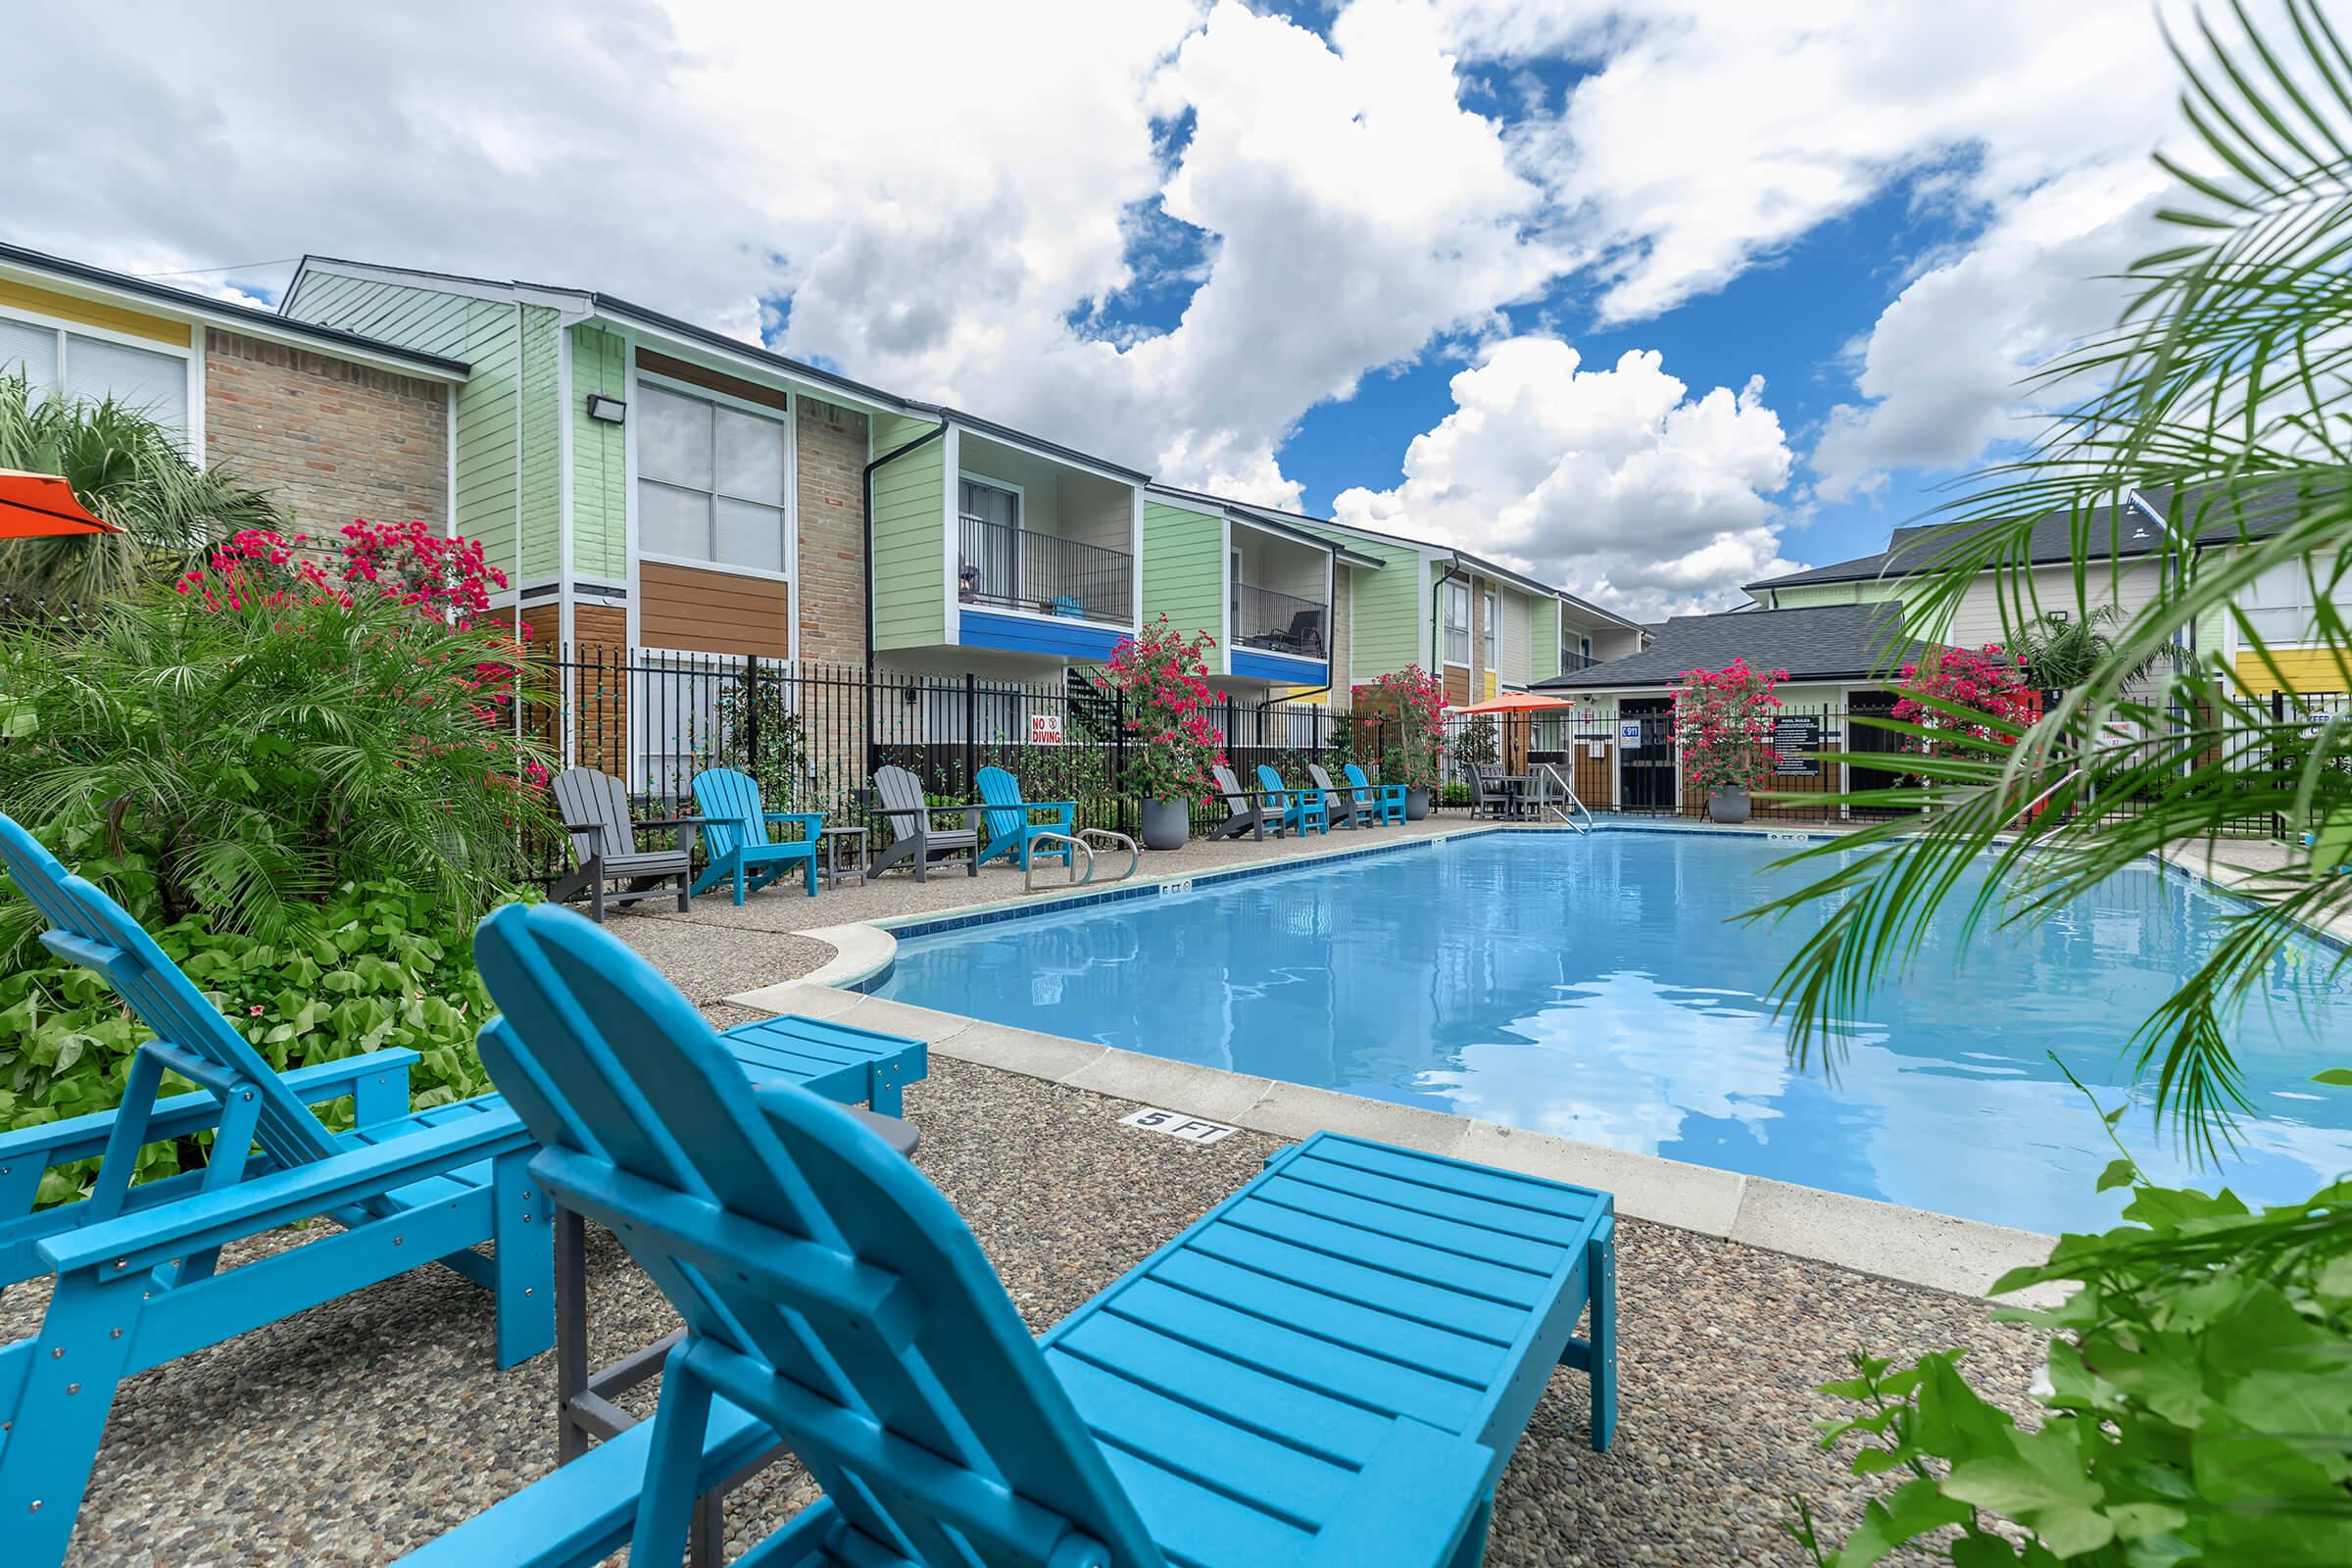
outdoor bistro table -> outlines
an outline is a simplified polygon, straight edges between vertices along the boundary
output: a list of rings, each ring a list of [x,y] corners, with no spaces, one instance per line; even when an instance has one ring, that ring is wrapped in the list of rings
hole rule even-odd
[[[617,1403],[619,1396],[660,1374],[666,1353],[684,1335],[676,1331],[593,1371],[588,1364],[589,1312],[585,1272],[585,1219],[560,1203],[554,1209],[557,1408],[560,1465],[586,1453],[591,1444],[623,1434],[639,1420]],[[826,1080],[784,1075],[772,1061],[803,1049],[799,1041],[781,1038],[775,1026],[793,1023],[808,1029],[808,1021],[779,1018],[739,1026],[722,1034],[755,1082],[794,1082],[826,1093]],[[782,1446],[764,1452],[697,1499],[688,1561],[696,1568],[719,1568],[724,1552],[724,1495],[779,1457]],[[853,1104],[841,1106],[862,1121],[902,1154],[910,1155],[919,1142],[916,1129],[905,1119]],[[875,1093],[895,1109],[904,1063],[863,1066]],[[923,1076],[919,1046],[899,1041],[916,1054],[910,1076]],[[880,1041],[887,1038],[854,1030],[842,1032]],[[826,1098],[838,1099],[838,1085]]]
[[[839,848],[847,841],[855,841],[856,860],[847,869],[855,871],[861,886],[866,883],[869,859],[868,829],[863,826],[839,825],[824,827],[821,832],[824,848],[824,877],[827,887],[838,887],[844,868],[837,862]]]

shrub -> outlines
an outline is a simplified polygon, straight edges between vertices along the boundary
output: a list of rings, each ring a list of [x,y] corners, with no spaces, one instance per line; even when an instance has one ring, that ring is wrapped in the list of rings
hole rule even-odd
[[[282,1070],[398,1046],[421,1053],[410,1078],[415,1103],[423,1106],[483,1093],[490,1087],[474,1051],[473,1034],[492,1007],[472,963],[468,927],[455,923],[429,894],[395,884],[347,885],[331,891],[302,931],[271,939],[219,931],[204,913],[162,922],[153,866],[140,856],[108,857],[102,827],[55,836],[54,849],[76,870],[113,888],[195,983],[272,1065]],[[0,962],[0,1130],[104,1110],[118,1103],[134,1053],[151,1034],[97,975],[22,946]],[[202,1139],[150,1147],[139,1155],[139,1179],[168,1175],[194,1163]],[[46,1174],[37,1200],[47,1204],[72,1199],[88,1179],[92,1161]],[[330,1124],[349,1125],[347,1102],[329,1113]],[[189,1088],[171,1077],[172,1093]]]
[[[1090,677],[1098,691],[1122,695],[1126,728],[1141,744],[1127,757],[1125,786],[1145,800],[1200,802],[1216,789],[1210,770],[1226,760],[1219,733],[1209,714],[1213,700],[1205,678],[1208,672],[1205,655],[1216,643],[1205,631],[1190,638],[1174,628],[1164,612],[1138,636],[1121,641],[1109,662]]]
[[[0,799],[26,825],[72,831],[100,826],[106,855],[140,864],[153,883],[155,915],[168,924],[203,910],[215,929],[273,939],[309,924],[309,913],[346,884],[393,883],[433,897],[449,929],[463,931],[481,910],[510,894],[517,833],[552,828],[544,794],[530,785],[545,763],[511,732],[512,647],[499,637],[423,618],[393,599],[239,592],[233,573],[206,572],[201,590],[112,607],[73,636],[28,626],[0,631]],[[0,924],[0,952],[30,916],[21,904]]]
[[[1355,710],[1382,722],[1381,781],[1428,791],[1437,788],[1445,748],[1442,716],[1446,702],[1443,683],[1414,662],[1401,670],[1381,675],[1373,682],[1351,688]]]
[[[1904,663],[1891,718],[1932,733],[1902,735],[1901,751],[1914,755],[1930,755],[1947,737],[1962,743],[1962,750],[1983,751],[1987,744],[2008,745],[2036,717],[2035,699],[2021,673],[2006,662],[2002,648],[1990,644],[1977,650],[1950,648],[1937,650],[1931,662]]]
[[[1774,693],[1775,683],[1788,678],[1787,670],[1757,671],[1739,658],[1720,670],[1692,669],[1683,672],[1675,698],[1675,735],[1680,746],[1685,779],[1702,790],[1751,790],[1762,777],[1771,759],[1773,711],[1782,705]]]

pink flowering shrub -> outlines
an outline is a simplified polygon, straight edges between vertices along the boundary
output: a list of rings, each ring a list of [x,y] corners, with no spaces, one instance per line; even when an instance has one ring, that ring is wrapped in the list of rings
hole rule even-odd
[[[1205,800],[1215,791],[1210,769],[1226,761],[1222,739],[1210,714],[1213,707],[1205,655],[1216,643],[1205,631],[1189,637],[1174,628],[1164,612],[1136,637],[1122,641],[1107,663],[1091,677],[1099,690],[1125,696],[1126,727],[1141,744],[1129,757],[1126,785],[1146,800]]]
[[[1373,718],[1381,727],[1381,781],[1402,784],[1411,789],[1433,790],[1438,786],[1442,759],[1446,748],[1442,715],[1446,701],[1443,683],[1415,662],[1351,689],[1355,714]]]
[[[1682,673],[1675,699],[1675,734],[1682,751],[1685,779],[1704,790],[1752,790],[1770,763],[1774,711],[1783,705],[1773,691],[1776,683],[1788,678],[1786,670],[1758,671],[1739,658],[1721,669],[1690,669]]]
[[[1939,649],[1929,663],[1904,663],[1891,717],[1933,731],[1977,741],[2012,744],[2018,729],[2031,725],[2037,713],[2038,695],[2031,689],[2022,662],[2008,662],[1997,644],[1974,650],[1951,648]],[[1900,750],[1911,755],[1929,755],[1937,742],[1932,738],[1903,736]],[[1954,712],[1936,704],[1968,711]]]

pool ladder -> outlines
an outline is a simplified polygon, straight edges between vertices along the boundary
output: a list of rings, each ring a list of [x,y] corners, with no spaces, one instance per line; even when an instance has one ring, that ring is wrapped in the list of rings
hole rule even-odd
[[[1024,872],[1024,894],[1037,891],[1034,876],[1041,847],[1054,843],[1067,849],[1064,858],[1067,878],[1061,889],[1087,886],[1095,881],[1098,867],[1095,850],[1090,840],[1102,840],[1107,846],[1124,848],[1130,856],[1130,864],[1112,881],[1119,882],[1131,878],[1140,866],[1140,851],[1133,839],[1123,834],[1102,829],[1081,829],[1074,835],[1055,832],[1040,832],[1030,837]],[[1078,857],[1083,854],[1086,863],[1083,877],[1079,873]]]
[[[1576,794],[1572,785],[1549,762],[1536,763],[1535,768],[1550,778],[1559,789],[1567,807],[1572,807],[1582,817],[1581,821],[1560,805],[1546,798],[1544,804],[1544,810],[1582,834],[1589,832],[1593,821],[1592,814]]]

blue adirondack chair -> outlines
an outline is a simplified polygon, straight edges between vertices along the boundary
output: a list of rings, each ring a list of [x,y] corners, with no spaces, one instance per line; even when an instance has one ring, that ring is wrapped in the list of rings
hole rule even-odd
[[[691,1004],[613,936],[562,908],[510,906],[486,919],[476,956],[503,1012],[480,1035],[484,1062],[546,1148],[530,1168],[558,1199],[611,1227],[684,1318],[653,1420],[489,1509],[404,1560],[413,1568],[587,1564],[628,1543],[633,1563],[672,1563],[683,1549],[697,1493],[780,1437],[825,1493],[741,1560],[772,1568],[893,1564],[1250,1568],[1472,1568],[1481,1560],[1494,1485],[1556,1362],[1591,1373],[1592,1446],[1605,1449],[1615,1419],[1613,1206],[1608,1195],[1325,1133],[1281,1152],[1245,1188],[1036,1342],[971,1233],[943,1196],[849,1113],[793,1088],[754,1089]],[[1573,1335],[1590,1306],[1591,1339]]]
[[[695,895],[731,880],[734,904],[743,906],[748,892],[756,892],[781,877],[797,862],[803,867],[808,897],[816,897],[818,886],[817,855],[822,824],[821,813],[765,811],[758,783],[746,774],[730,769],[711,769],[696,774],[691,787],[703,824],[710,863],[690,889]],[[796,841],[771,841],[770,823],[799,823],[804,837]]]
[[[1390,823],[1402,823],[1405,819],[1405,786],[1398,784],[1372,785],[1359,763],[1349,762],[1344,766],[1344,773],[1359,799],[1372,801],[1377,820]]]
[[[987,849],[977,858],[980,863],[1003,854],[1016,868],[1026,871],[1033,856],[1048,858],[1058,856],[1065,865],[1070,863],[1072,852],[1069,843],[1038,845],[1034,841],[1042,834],[1071,835],[1074,830],[1075,801],[1030,803],[1023,799],[1018,781],[1007,770],[990,765],[979,770],[977,781],[988,837]],[[1051,819],[1042,822],[1035,819],[1037,812],[1053,812]]]
[[[51,922],[45,945],[105,978],[157,1035],[135,1053],[118,1108],[0,1134],[0,1289],[54,1271],[58,1281],[37,1335],[0,1348],[0,1506],[11,1562],[47,1563],[62,1558],[120,1381],[137,1372],[435,1260],[497,1292],[496,1357],[510,1366],[552,1344],[552,1269],[547,1203],[532,1199],[525,1162],[535,1147],[518,1118],[495,1097],[412,1112],[407,1102],[412,1051],[390,1049],[279,1075],[110,896],[68,870],[14,820],[0,814],[0,857],[20,892]],[[340,1231],[221,1273],[215,1266],[221,1245],[322,1214]],[[212,1159],[201,1171],[132,1185],[142,1146],[214,1131]],[[94,1156],[100,1161],[90,1197],[36,1211],[33,1204],[45,1171]],[[351,1097],[357,1127],[333,1134],[310,1108]],[[198,1087],[191,1093],[165,1095],[167,1071]],[[495,1259],[468,1250],[485,1239],[498,1242]]]
[[[1290,789],[1271,765],[1260,763],[1255,770],[1263,793],[1262,806],[1270,820],[1279,820],[1279,831],[1288,834],[1301,833],[1309,829],[1328,834],[1329,821],[1320,791]]]

